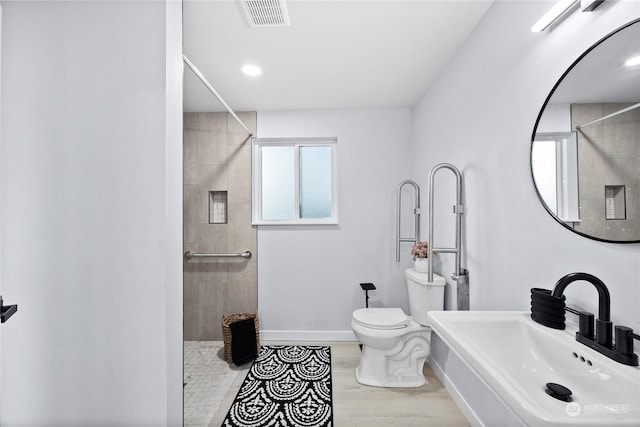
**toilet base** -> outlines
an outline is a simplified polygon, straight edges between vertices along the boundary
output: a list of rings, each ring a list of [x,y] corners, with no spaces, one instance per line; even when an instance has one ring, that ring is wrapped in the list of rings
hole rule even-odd
[[[364,385],[379,387],[419,387],[425,384],[426,380],[423,373],[424,364],[430,351],[429,338],[429,332],[416,332],[404,337],[399,344],[390,350],[379,350],[363,344],[360,362],[355,372],[357,382]]]

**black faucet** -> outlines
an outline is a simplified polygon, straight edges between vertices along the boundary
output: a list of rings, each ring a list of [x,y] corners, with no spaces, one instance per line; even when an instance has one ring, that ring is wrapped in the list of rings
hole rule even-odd
[[[596,321],[596,332],[595,337],[597,342],[607,347],[611,347],[612,341],[612,324],[610,320],[610,295],[608,289],[602,281],[593,275],[586,273],[570,273],[561,278],[555,285],[552,296],[557,297],[561,297],[566,287],[571,283],[575,281],[582,280],[586,281],[594,285],[598,292],[599,301],[598,318]],[[593,338],[593,317],[592,313],[582,312],[580,314],[581,318],[580,323],[584,330],[580,331],[583,335]]]
[[[612,344],[612,331],[613,325],[610,319],[610,294],[604,283],[596,277],[587,273],[570,273],[559,279],[555,285],[552,296],[558,298],[562,297],[565,289],[572,282],[582,280],[589,282],[597,289],[599,298],[598,317],[595,321],[595,337],[593,328],[594,314],[586,312],[579,312],[579,330],[576,334],[576,340],[581,343],[618,362],[633,366],[638,366],[638,357],[633,351],[633,340],[636,336],[630,328],[620,325],[615,327],[615,345]]]

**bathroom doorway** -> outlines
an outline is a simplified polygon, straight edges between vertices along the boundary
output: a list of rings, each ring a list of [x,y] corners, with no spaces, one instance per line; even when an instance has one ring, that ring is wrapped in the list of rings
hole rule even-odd
[[[223,360],[223,334],[221,322],[223,315],[238,313],[257,312],[257,230],[251,223],[251,140],[246,131],[227,112],[186,112],[184,116],[184,175],[183,179],[184,251],[200,256],[183,259],[184,293],[183,323],[184,345],[184,425],[208,425],[226,392],[219,387],[227,388],[238,371]],[[236,113],[255,135],[256,112]],[[251,252],[251,257],[227,256],[245,254]]]

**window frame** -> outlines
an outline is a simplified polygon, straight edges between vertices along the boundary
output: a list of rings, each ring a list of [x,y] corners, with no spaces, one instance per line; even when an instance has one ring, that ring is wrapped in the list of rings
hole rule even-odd
[[[337,159],[337,137],[301,137],[299,138],[252,138],[252,225],[338,225],[338,182]],[[266,146],[293,146],[294,150],[295,208],[295,218],[283,220],[266,220],[262,218],[262,149]],[[331,216],[326,218],[300,218],[301,209],[300,152],[300,147],[331,147]]]
[[[570,132],[557,132],[539,133],[535,135],[534,142],[553,142],[555,146],[555,156],[554,160],[555,168],[555,210],[550,205],[544,197],[536,177],[534,159],[534,152],[535,146],[532,146],[532,157],[531,161],[534,184],[541,200],[543,200],[546,207],[556,217],[561,221],[565,223],[580,223],[578,170],[579,170],[577,146],[577,131]]]

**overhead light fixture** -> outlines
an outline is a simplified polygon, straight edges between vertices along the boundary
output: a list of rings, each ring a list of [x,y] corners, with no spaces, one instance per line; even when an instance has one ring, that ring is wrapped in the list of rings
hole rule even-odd
[[[626,66],[630,67],[640,65],[640,55],[628,59],[625,63],[625,67]]]
[[[262,69],[256,65],[254,64],[246,64],[242,66],[241,71],[246,75],[250,77],[256,77],[261,75],[262,73]]]
[[[537,22],[532,26],[531,31],[534,32],[539,32],[543,31],[566,14],[574,5],[581,0],[560,0]]]

